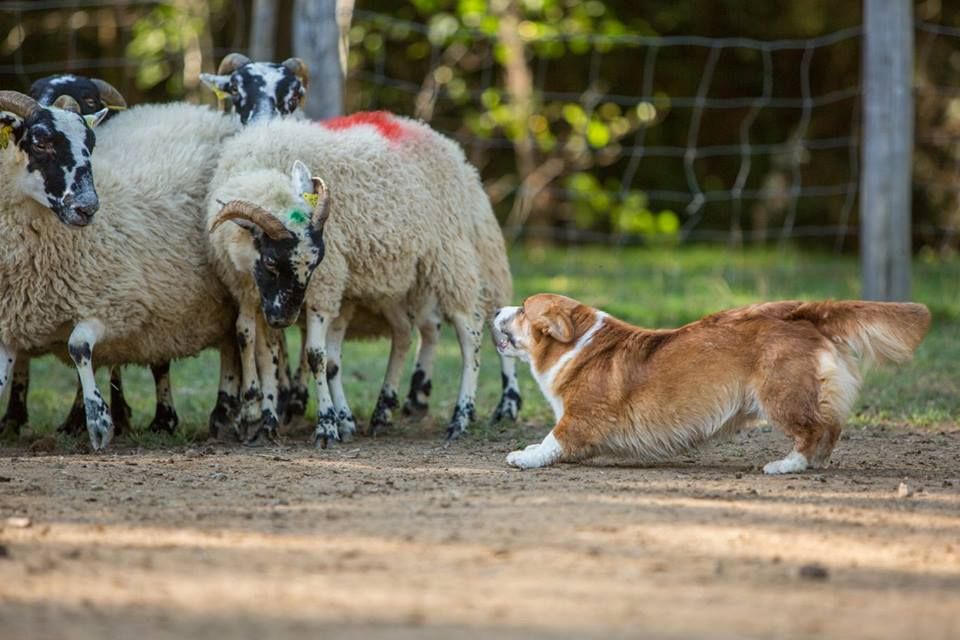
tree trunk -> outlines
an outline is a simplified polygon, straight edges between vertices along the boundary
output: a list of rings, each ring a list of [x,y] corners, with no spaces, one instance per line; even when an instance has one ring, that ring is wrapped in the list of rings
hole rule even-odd
[[[250,36],[250,58],[255,61],[266,61],[275,62],[276,5],[276,0],[254,0],[253,7]]]
[[[343,108],[343,73],[340,58],[340,29],[338,25],[337,0],[296,0],[294,4],[292,31],[294,55],[303,59],[309,67],[310,79],[305,107],[306,116],[315,119],[324,119],[340,115]]]

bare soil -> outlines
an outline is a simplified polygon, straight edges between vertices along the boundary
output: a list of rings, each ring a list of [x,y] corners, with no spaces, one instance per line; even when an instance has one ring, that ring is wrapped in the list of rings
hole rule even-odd
[[[833,468],[791,476],[763,477],[758,467],[790,449],[785,437],[768,429],[746,432],[733,441],[655,467],[567,465],[524,473],[504,466],[507,451],[543,436],[543,426],[516,428],[441,446],[437,428],[418,427],[317,452],[299,435],[280,447],[253,450],[217,443],[142,452],[120,441],[107,455],[35,454],[24,448],[0,450],[0,638],[295,638],[475,638],[647,637],[656,638],[959,638],[960,634],[960,429],[919,431],[895,427],[848,430],[835,453]]]

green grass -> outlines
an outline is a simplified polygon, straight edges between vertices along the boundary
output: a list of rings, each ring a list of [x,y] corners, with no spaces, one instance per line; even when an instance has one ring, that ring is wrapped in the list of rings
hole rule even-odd
[[[511,254],[517,300],[536,292],[549,291],[570,295],[631,322],[650,327],[673,327],[720,309],[773,299],[857,298],[860,290],[857,259],[812,253],[764,251],[736,252],[713,248],[661,249],[615,248],[516,249]],[[920,257],[914,264],[914,299],[929,305],[934,315],[933,327],[913,363],[901,368],[874,371],[867,380],[853,424],[900,423],[929,427],[953,423],[960,414],[960,261]],[[173,365],[174,391],[184,433],[168,438],[142,433],[131,436],[141,446],[184,443],[205,433],[207,415],[215,399],[219,365],[214,353],[205,353]],[[75,376],[71,370],[49,357],[34,362],[30,396],[31,428],[26,437],[49,431],[65,417],[73,397]],[[366,420],[376,400],[388,350],[387,341],[347,343],[344,356],[346,390],[358,419]],[[438,354],[431,411],[432,428],[439,434],[454,405],[459,377],[459,352],[452,329],[446,326]],[[125,372],[127,396],[134,411],[135,427],[145,428],[153,414],[153,387],[148,370],[129,366]],[[476,431],[484,434],[486,418],[496,404],[500,386],[495,353],[488,340],[484,348],[478,407],[482,420]],[[547,428],[552,416],[525,366],[521,364],[521,384],[524,397],[523,419]],[[298,344],[298,332],[290,331],[289,338],[292,350]],[[100,373],[101,388],[106,390],[105,375]],[[411,352],[406,372],[413,366]]]

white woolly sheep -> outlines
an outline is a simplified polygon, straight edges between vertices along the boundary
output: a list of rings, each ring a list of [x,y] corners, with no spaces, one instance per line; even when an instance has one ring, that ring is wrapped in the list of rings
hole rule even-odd
[[[214,227],[231,218],[251,232],[228,226],[214,232],[212,245],[218,269],[239,302],[241,319],[251,334],[256,330],[257,303],[270,326],[286,326],[296,318],[305,294],[308,360],[318,388],[317,444],[326,445],[339,434],[349,438],[355,425],[341,390],[339,356],[351,309],[361,306],[387,318],[395,333],[393,342],[409,344],[410,324],[423,322],[436,308],[456,326],[464,362],[460,394],[447,434],[456,438],[473,417],[480,336],[493,308],[485,309],[480,283],[481,269],[472,237],[475,231],[473,207],[489,207],[475,170],[466,161],[458,146],[421,123],[391,116],[389,130],[370,126],[332,127],[293,121],[276,121],[243,131],[226,144],[211,191],[208,215]],[[307,207],[297,188],[309,193],[312,185],[302,165],[294,173],[294,190],[281,169],[293,158],[306,158],[331,185],[333,213],[326,233],[308,224],[297,226],[296,209]],[[244,380],[255,385],[254,355],[245,356]],[[243,207],[227,206],[221,211],[217,201],[245,200]],[[312,282],[309,277],[326,246],[326,255]]]
[[[202,81],[215,92],[223,106],[231,105],[243,123],[282,117],[302,117],[301,107],[309,79],[306,65],[299,58],[291,58],[281,64],[254,62],[240,53],[231,53],[222,60],[217,75],[201,74]],[[354,312],[347,334],[347,338],[391,336],[393,340],[387,374],[370,421],[370,433],[390,425],[392,409],[398,406],[397,387],[403,362],[410,345],[410,338],[404,324],[391,327],[384,318],[372,316],[367,309],[359,308]],[[491,310],[509,301],[512,284],[500,229],[490,207],[476,207],[464,214],[476,213],[474,238],[481,261],[484,283],[493,285],[494,294],[485,297]],[[420,328],[416,362],[403,412],[408,415],[421,415],[427,412],[434,354],[439,338],[441,315],[436,311],[426,315]],[[291,385],[288,367],[286,344],[281,333],[279,355],[279,403],[285,407],[286,419],[303,414],[308,397],[306,383],[309,373],[305,336],[301,341],[300,363]],[[513,359],[501,357],[503,393],[493,417],[496,422],[505,417],[516,419],[521,403]],[[376,112],[331,119],[320,124],[332,128],[364,124],[389,128],[397,126],[391,122],[392,114]],[[405,313],[401,308],[390,315],[395,318]]]
[[[98,78],[89,78],[72,74],[58,74],[39,79],[32,83],[29,94],[42,106],[50,106],[58,98],[65,95],[73,98],[79,106],[81,115],[93,115],[104,109],[108,110],[97,130],[97,135],[101,139],[110,132],[106,125],[112,115],[128,108],[125,99],[111,84]],[[7,409],[0,421],[0,431],[11,430],[16,433],[28,422],[29,416],[26,402],[29,386],[29,373],[30,355],[22,354],[16,361],[10,385],[10,394]],[[173,402],[169,373],[169,361],[150,366],[154,377],[156,393],[156,408],[154,417],[148,429],[155,432],[173,432],[179,421]],[[110,409],[116,435],[129,428],[132,412],[124,396],[120,365],[110,370]],[[85,428],[82,388],[78,381],[74,402],[68,415],[57,431],[75,435]]]
[[[235,122],[208,109],[184,104],[138,106],[114,118],[111,132],[91,155],[95,138],[78,113],[40,106],[22,93],[0,92],[0,126],[11,129],[17,153],[0,153],[0,174],[12,188],[0,192],[0,279],[4,284],[5,303],[0,310],[0,393],[20,352],[66,348],[78,371],[83,389],[87,425],[93,449],[106,447],[113,434],[112,422],[93,375],[92,359],[95,351],[98,365],[136,363],[148,365],[192,355],[209,346],[221,346],[221,393],[214,413],[230,414],[229,399],[236,394],[234,326],[235,308],[207,259],[207,239],[202,206],[223,139],[236,131]]]

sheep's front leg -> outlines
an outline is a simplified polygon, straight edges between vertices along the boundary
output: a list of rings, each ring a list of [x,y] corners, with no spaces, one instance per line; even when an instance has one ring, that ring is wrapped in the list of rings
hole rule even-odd
[[[180,422],[174,404],[170,379],[170,362],[165,362],[150,367],[155,381],[156,397],[155,415],[149,427],[150,431],[156,433],[164,432],[173,434]]]
[[[373,436],[379,431],[392,426],[392,410],[399,405],[397,389],[400,381],[403,365],[411,343],[411,322],[402,308],[398,307],[392,307],[385,310],[385,316],[391,328],[391,349],[384,381],[373,413],[370,422],[368,435]]]
[[[332,322],[327,335],[328,358],[326,368],[326,375],[333,403],[337,413],[338,431],[341,441],[350,442],[357,431],[356,421],[347,401],[343,385],[342,348],[343,343],[352,313],[352,308],[342,309],[340,316]]]
[[[220,378],[216,405],[210,415],[208,423],[210,437],[218,438],[221,433],[225,433],[229,430],[237,431],[237,425],[240,402],[239,398],[241,377],[236,340],[231,337],[222,343],[220,349]]]
[[[442,318],[438,310],[433,310],[419,325],[419,338],[416,361],[411,379],[409,391],[403,409],[403,413],[408,416],[421,417],[427,413],[429,399],[432,389],[432,373],[435,351],[439,342]]]
[[[480,355],[483,327],[483,320],[480,314],[471,314],[459,313],[452,317],[453,323],[456,329],[462,357],[462,370],[460,387],[457,404],[447,430],[447,440],[455,439],[464,433],[469,424],[476,419],[475,397],[480,365]]]
[[[256,434],[260,427],[262,395],[256,361],[257,319],[258,307],[255,301],[253,304],[247,303],[241,306],[236,323],[237,341],[240,351],[242,375],[240,423],[237,436],[240,441],[245,441],[248,437]]]
[[[298,366],[291,382],[290,390],[286,414],[286,418],[288,422],[305,414],[309,396],[307,383],[309,379],[310,369],[306,351],[307,347],[306,328],[300,326],[301,344]]]
[[[261,408],[260,424],[256,432],[248,434],[247,444],[259,444],[261,436],[272,442],[276,441],[279,422],[277,411],[279,348],[280,343],[278,332],[268,327],[261,317],[258,323],[256,338],[256,357],[262,397]]]
[[[20,428],[28,422],[27,398],[29,387],[29,357],[25,356],[15,360],[12,366],[12,372],[10,384],[11,389],[6,413],[0,421],[0,433],[10,429],[16,434],[20,434]],[[0,384],[0,396],[2,396],[3,384]],[[0,374],[0,378],[5,377]],[[0,357],[3,357],[1,351]]]
[[[0,342],[0,396],[1,398],[9,382],[14,376],[14,371],[16,367],[17,355],[15,351],[4,344]]]
[[[288,411],[292,389],[291,384],[291,372],[289,362],[289,354],[285,330],[277,330],[278,344],[278,389],[276,413],[283,424],[288,424],[292,418]]]
[[[325,449],[339,439],[337,412],[333,403],[327,379],[327,331],[334,314],[324,312],[311,308],[307,315],[307,342],[306,355],[309,366],[315,380],[317,392],[317,424],[314,435],[314,446]]]
[[[93,319],[80,322],[71,333],[68,340],[68,351],[77,369],[83,391],[86,422],[92,448],[96,451],[104,449],[113,437],[114,429],[108,406],[97,387],[92,364],[93,350],[98,340],[103,336],[105,328],[99,320]]]

